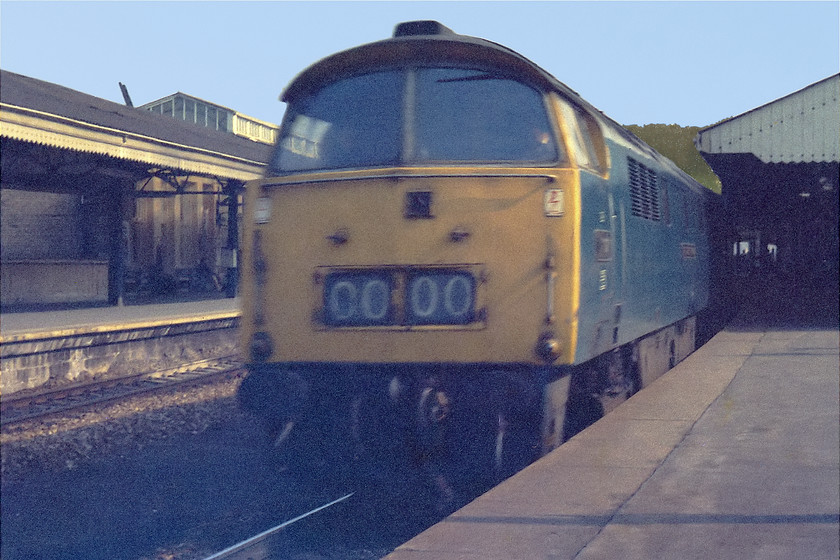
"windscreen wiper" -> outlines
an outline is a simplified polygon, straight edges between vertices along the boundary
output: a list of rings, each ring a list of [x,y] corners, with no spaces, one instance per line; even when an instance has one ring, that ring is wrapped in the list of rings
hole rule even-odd
[[[497,80],[509,79],[507,77],[489,73],[485,73],[476,75],[454,78],[449,78],[439,79],[435,81],[438,83],[462,82],[469,81]]]

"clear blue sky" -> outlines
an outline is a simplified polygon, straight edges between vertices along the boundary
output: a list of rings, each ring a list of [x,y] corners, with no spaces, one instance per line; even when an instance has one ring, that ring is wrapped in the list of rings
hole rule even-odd
[[[540,65],[622,124],[670,123],[703,126],[760,106],[840,71],[840,2],[669,2],[605,1],[397,2],[206,2],[53,2],[1,0],[0,5],[0,68],[122,103],[118,82],[126,83],[135,106],[181,91],[271,122],[279,122],[284,108],[277,96],[296,73],[331,52],[388,37],[396,23],[414,19],[437,19],[459,33],[483,37],[510,47]]]

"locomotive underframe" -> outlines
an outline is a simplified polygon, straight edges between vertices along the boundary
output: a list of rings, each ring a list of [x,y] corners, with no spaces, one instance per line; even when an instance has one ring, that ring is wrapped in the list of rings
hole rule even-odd
[[[340,465],[377,478],[404,479],[408,470],[420,470],[434,480],[443,474],[451,487],[462,483],[491,485],[539,457],[541,450],[541,420],[544,388],[558,382],[568,388],[568,372],[563,369],[504,364],[364,364],[342,363],[253,363],[239,393],[244,407],[258,414],[279,451],[301,464]],[[565,397],[567,390],[555,391]]]
[[[249,364],[250,373],[238,394],[244,407],[259,416],[279,453],[289,462],[388,484],[401,484],[412,478],[428,486],[445,504],[457,503],[457,496],[472,496],[514,473],[567,440],[655,380],[694,350],[696,318],[690,317],[577,366],[540,366],[529,364],[459,364],[449,363],[385,364],[276,362]]]

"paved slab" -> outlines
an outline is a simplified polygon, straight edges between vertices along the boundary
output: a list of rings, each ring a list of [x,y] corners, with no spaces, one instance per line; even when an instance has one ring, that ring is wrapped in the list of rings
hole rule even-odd
[[[386,560],[551,559],[788,559],[801,558],[835,560],[840,556],[840,349],[838,330],[745,331],[729,330],[723,332],[641,393],[552,453],[394,551]]]

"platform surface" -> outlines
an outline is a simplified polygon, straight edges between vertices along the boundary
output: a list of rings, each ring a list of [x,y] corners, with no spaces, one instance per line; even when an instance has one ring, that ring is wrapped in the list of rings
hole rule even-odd
[[[840,555],[840,354],[838,329],[792,330],[735,327],[723,331],[678,366],[567,443],[389,554],[386,560],[433,560],[624,559],[655,560],[723,559],[836,560]]]
[[[76,330],[101,330],[126,325],[134,325],[171,320],[200,320],[221,315],[239,313],[239,298],[223,298],[190,302],[158,304],[84,308],[71,310],[6,313],[0,314],[0,339],[9,340],[25,335],[32,335],[38,333],[71,331]]]

